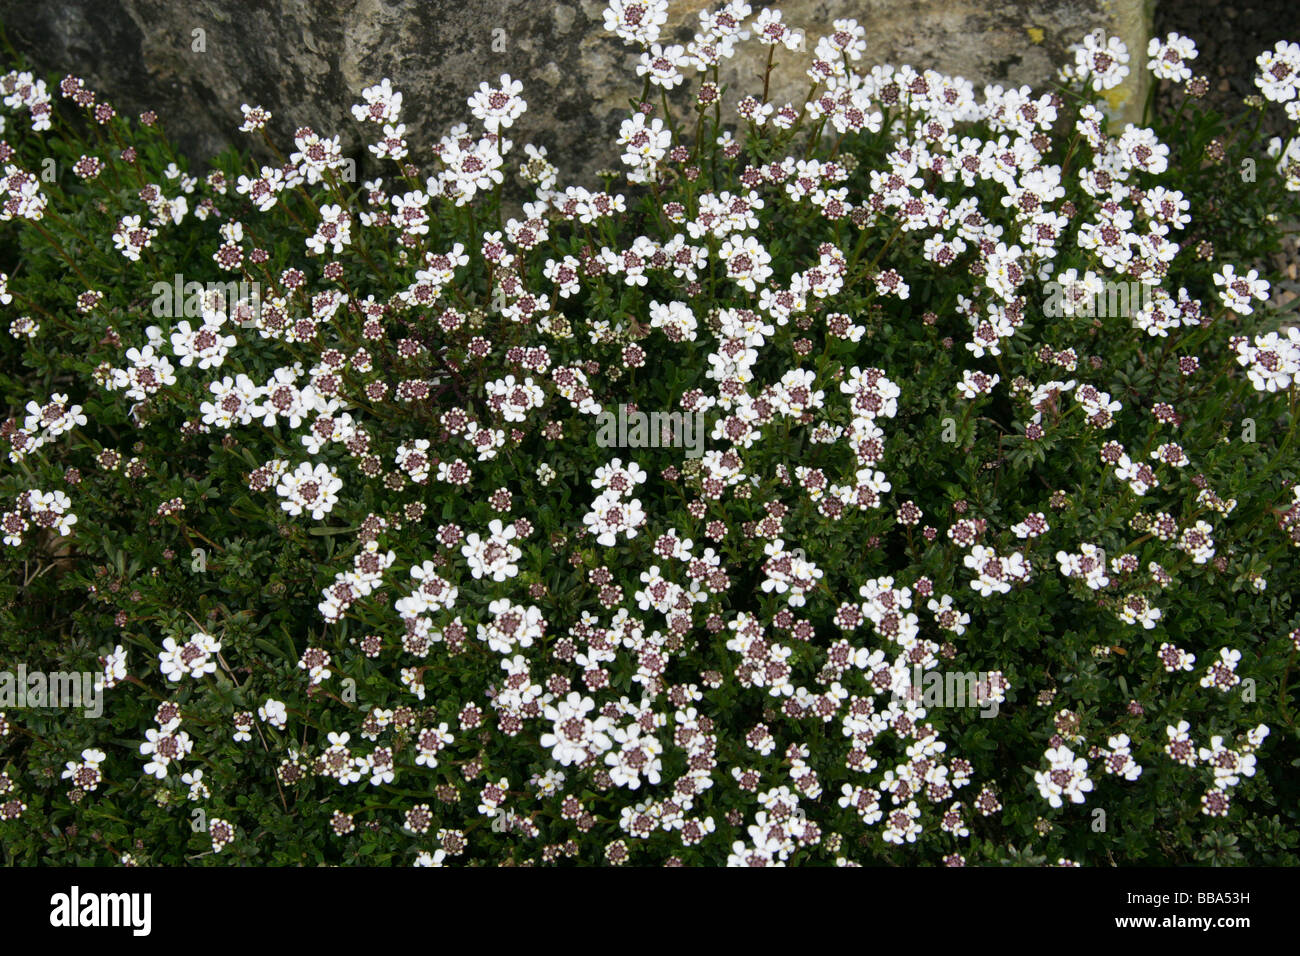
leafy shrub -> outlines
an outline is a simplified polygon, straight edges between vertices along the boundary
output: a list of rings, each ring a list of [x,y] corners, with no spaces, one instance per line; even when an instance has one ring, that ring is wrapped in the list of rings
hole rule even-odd
[[[617,131],[623,165],[596,190],[563,188],[545,150],[508,141],[523,91],[507,75],[472,94],[471,113],[418,166],[387,79],[353,109],[374,142],[361,158],[305,127],[284,156],[259,108],[243,107],[250,147],[192,175],[151,113],[129,122],[74,76],[46,83],[19,69],[3,77],[4,375],[2,669],[103,675],[103,715],[72,707],[4,707],[0,829],[7,862],[111,863],[1086,864],[1288,862],[1296,846],[1296,652],[1300,481],[1294,444],[1300,337],[1258,273],[1296,215],[1300,142],[1263,144],[1252,129],[1270,100],[1297,120],[1300,47],[1282,44],[1260,56],[1259,97],[1229,121],[1202,110],[1190,40],[1152,40],[1147,68],[1187,89],[1172,121],[1116,127],[1093,103],[1129,71],[1122,43],[1090,35],[1049,93],[988,87],[909,66],[864,68],[864,30],[844,19],[808,53],[777,13],[734,1],[702,18],[689,48],[658,41],[662,1],[614,0],[606,24],[638,51],[642,89]],[[804,56],[813,90],[804,104],[766,104],[755,87],[724,121],[719,72],[745,25],[773,58]]]

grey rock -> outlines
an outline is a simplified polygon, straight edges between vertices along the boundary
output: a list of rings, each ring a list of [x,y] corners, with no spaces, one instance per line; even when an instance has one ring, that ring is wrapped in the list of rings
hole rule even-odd
[[[455,123],[472,120],[465,101],[483,79],[494,82],[503,71],[522,81],[529,111],[506,133],[518,146],[530,141],[547,147],[566,181],[590,181],[596,169],[617,164],[614,136],[631,98],[639,95],[634,52],[604,32],[601,0],[549,3],[530,0],[350,0],[346,2],[290,0],[0,0],[0,19],[11,41],[38,70],[78,74],[120,110],[136,113],[152,108],[186,155],[198,162],[229,145],[247,142],[238,132],[240,103],[260,104],[273,112],[272,136],[285,145],[300,124],[341,138],[365,170],[364,128],[349,115],[361,89],[387,76],[404,93],[403,116],[415,158],[427,158],[427,147]],[[787,23],[805,29],[809,50],[836,17],[854,17],[867,28],[867,63],[887,62],[962,74],[976,83],[1045,85],[1065,58],[1065,49],[1097,26],[1122,36],[1133,54],[1133,75],[1110,99],[1122,119],[1140,117],[1150,0],[794,0],[778,4]],[[760,91],[765,49],[750,42],[723,72],[731,96]],[[768,99],[799,104],[808,87],[801,56],[779,52]],[[671,0],[666,36],[685,43],[695,31],[697,11],[717,1]]]

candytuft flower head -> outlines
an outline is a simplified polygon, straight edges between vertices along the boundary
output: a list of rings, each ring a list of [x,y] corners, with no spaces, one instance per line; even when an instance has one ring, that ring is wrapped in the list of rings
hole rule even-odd
[[[1300,338],[1276,255],[1300,209],[1300,143],[1218,115],[1195,43],[1177,33],[1151,40],[1141,61],[1159,89],[1140,125],[1107,116],[1134,64],[1120,40],[1098,32],[1071,49],[1059,86],[978,84],[928,65],[873,63],[865,26],[831,9],[808,37],[789,11],[727,0],[682,18],[665,0],[610,0],[601,17],[626,73],[592,96],[618,105],[604,142],[513,142],[528,109],[520,78],[443,76],[463,114],[446,129],[421,131],[389,77],[359,83],[346,128],[273,128],[268,110],[244,104],[240,129],[257,135],[256,158],[227,151],[194,175],[155,115],[123,116],[79,78],[0,72],[0,245],[20,252],[0,277],[7,341],[0,420],[0,658],[91,679],[82,707],[4,707],[0,821],[13,860],[458,865],[726,865],[1274,863],[1300,819],[1287,794],[1290,670],[1300,637],[1287,597],[1300,590],[1300,486],[1295,464]],[[1249,110],[1299,120],[1300,47],[1286,41],[1261,55]],[[589,183],[572,180],[603,149],[615,150]],[[1110,815],[1104,847],[1079,815]]]

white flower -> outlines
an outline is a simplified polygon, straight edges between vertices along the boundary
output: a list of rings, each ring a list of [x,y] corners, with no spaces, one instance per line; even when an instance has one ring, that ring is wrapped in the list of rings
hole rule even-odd
[[[1247,376],[1256,390],[1271,392],[1284,391],[1300,380],[1300,328],[1292,326],[1285,329],[1285,336],[1275,332],[1254,336],[1253,341],[1243,336],[1234,336],[1229,340],[1237,354],[1238,363],[1247,368]]]
[[[990,394],[1000,380],[1000,376],[995,374],[991,376],[979,371],[963,370],[963,380],[957,386],[959,393],[968,400],[973,399],[982,394]]]
[[[493,88],[485,82],[481,83],[479,89],[469,98],[468,103],[475,118],[481,120],[486,130],[493,133],[513,125],[514,120],[526,111],[526,103],[520,95],[524,86],[520,81],[514,80],[507,74],[502,74],[499,79],[499,87]]]
[[[140,254],[141,250],[147,248],[158,234],[157,230],[142,226],[141,216],[124,216],[119,222],[117,227],[112,236],[115,247],[128,259],[132,261],[137,261],[141,258]]]
[[[425,560],[421,565],[411,567],[409,576],[420,582],[414,591],[395,602],[395,608],[404,620],[412,620],[418,622],[425,613],[434,610],[449,610],[454,607],[459,593],[458,589],[438,573],[432,561]]]
[[[485,388],[492,406],[500,411],[505,420],[509,422],[524,422],[529,411],[542,407],[545,401],[545,392],[529,377],[525,376],[522,382],[517,381],[512,373],[500,379],[486,383]]]
[[[718,252],[719,258],[726,264],[728,277],[748,292],[756,292],[759,284],[764,283],[772,276],[773,271],[770,267],[771,256],[754,236],[730,236],[723,243]]]
[[[621,160],[628,166],[636,170],[652,167],[665,156],[671,143],[671,131],[665,127],[662,119],[656,118],[648,122],[643,114],[638,112],[622,122],[617,143],[625,148]]]
[[[1176,546],[1187,554],[1191,555],[1195,564],[1205,564],[1215,555],[1215,545],[1212,537],[1213,527],[1206,522],[1198,520],[1194,525],[1183,530]]]
[[[512,604],[506,597],[491,601],[487,608],[493,619],[485,623],[480,623],[477,628],[477,637],[487,643],[490,649],[502,654],[511,654],[517,647],[528,648],[545,634],[545,624],[540,609],[531,605],[527,607]]]
[[[635,790],[640,788],[643,776],[649,784],[659,784],[660,778],[662,746],[657,739],[643,732],[639,724],[634,723],[625,728],[615,727],[610,734],[619,747],[606,753],[604,759],[605,764],[610,767],[609,775],[615,785]]]
[[[347,745],[351,736],[347,733],[328,732],[327,739],[330,746],[323,751],[319,758],[326,774],[332,776],[341,784],[345,785],[356,782],[361,779],[361,770],[366,764],[365,759],[354,757]]]
[[[779,9],[765,8],[758,15],[753,24],[754,33],[762,44],[771,46],[781,44],[791,51],[799,51],[803,45],[803,35],[801,31],[794,30],[782,23],[782,13]]]
[[[126,658],[126,650],[122,645],[118,644],[111,653],[104,658],[103,684],[104,688],[113,688],[127,677]]]
[[[637,76],[648,76],[652,84],[667,89],[672,89],[681,84],[684,79],[682,72],[690,63],[683,46],[677,45],[662,46],[655,42],[648,50],[642,53],[636,69]]]
[[[1193,74],[1186,62],[1197,58],[1198,53],[1193,40],[1171,31],[1163,41],[1155,37],[1150,38],[1147,49],[1148,60],[1147,67],[1157,78],[1180,83],[1190,79]]]
[[[1105,589],[1110,583],[1106,568],[1106,558],[1104,550],[1091,543],[1084,543],[1077,554],[1058,551],[1055,557],[1060,565],[1060,572],[1063,576],[1080,578],[1093,590]]]
[[[323,255],[327,248],[336,255],[344,251],[345,247],[351,243],[351,217],[339,204],[327,204],[320,207],[321,220],[314,234],[305,240],[306,248],[318,255]]]
[[[1157,174],[1164,173],[1168,166],[1169,147],[1159,142],[1152,130],[1127,124],[1115,147],[1117,155],[1121,157],[1126,166],[1148,173]]]
[[[1068,797],[1071,803],[1085,803],[1085,794],[1092,791],[1093,783],[1087,776],[1088,761],[1081,757],[1076,758],[1072,751],[1063,746],[1047,749],[1044,756],[1049,762],[1048,770],[1035,773],[1035,779],[1041,795],[1056,809],[1063,805],[1063,797]]]
[[[243,103],[240,108],[244,118],[243,122],[239,128],[241,132],[250,132],[264,128],[272,117],[271,113],[259,106],[252,106]]]
[[[937,602],[933,597],[927,603],[927,608],[934,614],[936,622],[941,628],[948,630],[958,635],[965,634],[966,626],[970,621],[970,615],[955,608],[952,596],[944,593]]]
[[[168,681],[180,681],[186,676],[197,678],[216,672],[218,662],[214,659],[221,649],[221,642],[202,631],[194,633],[186,643],[178,645],[174,638],[169,637],[163,640],[163,649],[159,654],[160,669]]]
[[[490,576],[495,582],[501,582],[518,575],[519,569],[517,562],[523,552],[512,543],[517,536],[514,525],[504,526],[501,520],[495,518],[489,525],[487,539],[476,533],[470,533],[460,551],[469,564],[471,573],[475,579]]]
[[[562,765],[567,766],[584,761],[590,755],[600,755],[611,748],[612,743],[608,734],[611,724],[607,717],[598,715],[594,721],[586,716],[595,707],[592,698],[582,696],[577,692],[570,692],[567,697],[555,704],[547,705],[544,710],[545,718],[552,722],[552,731],[541,734],[540,743],[542,747],[551,749],[553,758]]]
[[[192,330],[188,321],[180,321],[170,337],[173,352],[179,359],[182,366],[188,367],[195,364],[202,370],[222,366],[228,351],[237,344],[235,335],[221,335],[220,328],[223,320],[214,322],[207,321]]]
[[[455,737],[448,732],[449,726],[446,722],[442,722],[436,727],[426,727],[418,733],[415,741],[418,752],[415,761],[417,765],[425,766],[432,769],[438,767],[437,754],[448,745],[454,742]]]
[[[380,83],[362,90],[362,96],[366,103],[353,105],[351,111],[357,121],[368,121],[376,123],[395,123],[399,117],[403,96],[401,92],[393,89],[389,78],[383,78]]]
[[[1300,44],[1284,41],[1278,41],[1273,50],[1261,53],[1255,61],[1259,71],[1254,81],[1266,99],[1275,102],[1284,103],[1294,98],[1300,83]]]
[[[146,732],[146,741],[139,746],[139,753],[152,757],[144,768],[144,772],[161,780],[167,776],[169,766],[172,761],[181,759],[192,750],[192,742],[187,733],[183,731],[173,733],[150,727]]]
[[[1212,276],[1214,283],[1222,287],[1219,294],[1224,306],[1241,314],[1252,314],[1253,310],[1251,300],[1267,301],[1270,285],[1268,281],[1260,278],[1256,269],[1250,269],[1244,276],[1237,274],[1233,265],[1225,264],[1220,271]]]
[[[209,383],[208,390],[213,394],[213,401],[200,403],[203,423],[227,429],[237,423],[243,425],[250,424],[257,411],[256,406],[261,396],[261,389],[244,374],[240,372],[236,377],[225,376],[220,380]]]
[[[1216,787],[1223,788],[1238,786],[1241,776],[1254,776],[1256,768],[1256,758],[1254,754],[1243,754],[1225,747],[1222,736],[1211,736],[1209,748],[1201,747],[1198,751],[1198,756],[1201,763],[1211,766],[1214,774]]]
[[[1242,658],[1242,652],[1225,647],[1220,649],[1219,658],[1209,665],[1205,674],[1199,682],[1201,687],[1205,688],[1216,687],[1221,691],[1226,692],[1239,684],[1242,679],[1235,673],[1237,665]]]
[[[607,489],[593,503],[589,512],[584,516],[583,521],[596,536],[597,543],[612,548],[621,532],[629,540],[636,536],[638,530],[645,522],[646,516],[639,499],[634,498],[624,501],[619,493]]]
[[[603,12],[604,28],[608,31],[613,32],[626,43],[647,46],[659,38],[661,28],[668,18],[668,0],[611,0]]]
[[[211,794],[209,789],[202,780],[204,773],[202,769],[197,768],[190,772],[182,773],[181,778],[182,783],[189,787],[188,799],[196,802],[209,798]]]
[[[1190,726],[1187,721],[1182,720],[1175,726],[1169,724],[1166,728],[1166,734],[1169,741],[1165,748],[1165,753],[1172,759],[1187,766],[1195,766],[1197,758],[1194,742],[1189,734]]]
[[[1069,78],[1082,80],[1097,92],[1111,89],[1119,85],[1130,72],[1127,64],[1130,58],[1126,45],[1117,37],[1108,37],[1099,29],[1085,37],[1082,43],[1073,47],[1075,62],[1073,68],[1067,66],[1061,71]]]
[[[621,458],[615,458],[606,465],[599,467],[591,483],[592,487],[597,490],[608,490],[618,496],[629,496],[635,491],[635,486],[646,481],[646,472],[636,462],[630,462],[624,468]]]
[[[1131,751],[1131,740],[1125,733],[1108,738],[1108,749],[1102,749],[1103,761],[1103,768],[1107,774],[1120,776],[1129,781],[1136,780],[1142,773],[1143,768],[1134,761]]]
[[[281,502],[282,509],[295,516],[309,509],[313,520],[319,520],[330,512],[339,499],[337,492],[342,488],[342,481],[324,462],[313,466],[307,461],[298,465],[295,470],[282,475],[276,489],[277,494],[286,500]]]
[[[261,720],[279,729],[284,729],[287,721],[287,711],[284,702],[269,698],[258,708],[258,715]]]

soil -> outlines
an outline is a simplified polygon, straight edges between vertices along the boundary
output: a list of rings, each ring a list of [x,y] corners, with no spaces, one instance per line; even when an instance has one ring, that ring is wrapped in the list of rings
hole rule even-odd
[[[1206,75],[1210,81],[1209,104],[1220,113],[1231,115],[1243,110],[1242,98],[1259,92],[1252,81],[1257,69],[1254,58],[1280,41],[1300,42],[1300,0],[1158,0],[1153,15],[1153,34],[1161,38],[1173,31],[1193,39],[1200,53],[1191,66],[1196,75]],[[1283,243],[1283,249],[1267,266],[1285,276],[1285,280],[1274,287],[1273,301],[1280,306],[1300,297],[1300,234],[1292,232]],[[1289,138],[1298,134],[1277,104],[1268,104],[1261,129],[1267,137]],[[1157,94],[1156,109],[1164,116],[1172,115],[1181,93],[1164,83]],[[1145,61],[1145,51],[1134,51],[1134,59]]]
[[[1300,42],[1300,4],[1295,0],[1158,0],[1154,13],[1154,35],[1160,37],[1176,32],[1193,39],[1200,55],[1191,65],[1195,73],[1209,78],[1212,87],[1207,99],[1218,110],[1225,113],[1240,110],[1244,96],[1259,93],[1252,80],[1257,70],[1254,58],[1280,41]],[[1267,111],[1265,126],[1270,136],[1285,136],[1291,132],[1283,110],[1274,106]],[[1165,90],[1157,102],[1167,109],[1175,99]]]

